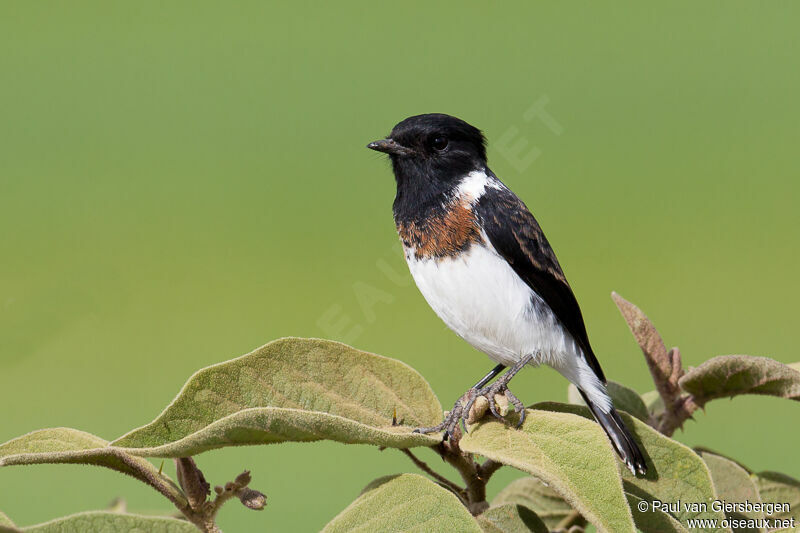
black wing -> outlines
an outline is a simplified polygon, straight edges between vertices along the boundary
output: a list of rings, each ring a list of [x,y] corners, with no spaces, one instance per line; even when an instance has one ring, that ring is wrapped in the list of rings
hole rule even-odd
[[[520,199],[508,189],[488,188],[473,208],[478,216],[491,243],[499,254],[511,265],[514,270],[547,304],[582,349],[589,365],[605,384],[606,379],[589,342],[583,318],[577,301],[563,273],[556,257],[537,221]]]

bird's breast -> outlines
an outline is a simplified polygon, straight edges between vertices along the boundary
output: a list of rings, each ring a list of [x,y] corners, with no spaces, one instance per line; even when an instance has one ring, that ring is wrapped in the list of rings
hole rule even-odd
[[[406,259],[415,282],[428,303],[449,328],[497,362],[511,364],[527,353],[542,351],[539,362],[552,363],[564,354],[568,337],[550,309],[543,301],[514,271],[489,243],[482,241],[457,254],[442,258],[428,257],[419,258],[413,248],[405,247]]]
[[[421,260],[430,258],[436,260],[454,256],[465,251],[474,244],[482,243],[483,239],[476,215],[469,201],[453,201],[429,214],[414,220],[404,220],[396,222],[397,230],[406,250],[412,250],[415,258]]]

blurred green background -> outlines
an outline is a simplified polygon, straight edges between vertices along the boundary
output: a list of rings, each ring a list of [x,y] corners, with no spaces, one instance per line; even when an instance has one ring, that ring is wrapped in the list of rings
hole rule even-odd
[[[111,439],[156,417],[195,369],[242,354],[277,337],[292,335],[334,338],[408,362],[426,376],[446,407],[492,365],[444,327],[414,288],[399,252],[390,210],[395,187],[388,163],[363,147],[408,115],[434,111],[458,115],[486,131],[492,169],[527,202],[544,227],[581,303],[596,352],[609,376],[643,392],[652,388],[645,363],[609,296],[614,289],[649,313],[669,345],[679,345],[688,366],[718,354],[745,353],[796,362],[798,239],[800,82],[797,4],[748,2],[590,5],[464,2],[447,6],[422,2],[383,3],[5,2],[0,7],[0,363],[0,442],[41,427],[71,426]],[[269,495],[269,507],[260,515],[230,504],[220,516],[225,531],[315,531],[341,511],[372,478],[414,468],[398,451],[318,443],[230,449],[202,454],[198,460],[212,483],[224,482],[246,467],[253,471],[253,486]],[[156,492],[110,471],[70,466],[43,466],[0,470],[0,508],[22,526],[78,511],[104,507],[114,496],[124,496],[133,511],[168,511]],[[713,403],[676,438],[729,453],[756,470],[775,469],[800,477],[797,449],[799,404],[768,398],[744,397]],[[566,398],[566,381],[544,368],[517,377],[514,390],[527,403]],[[490,485],[492,494],[518,474],[505,468]],[[537,103],[547,111],[547,121],[525,113]]]

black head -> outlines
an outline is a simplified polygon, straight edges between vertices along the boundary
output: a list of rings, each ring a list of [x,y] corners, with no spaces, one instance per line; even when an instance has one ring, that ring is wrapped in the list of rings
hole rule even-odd
[[[462,120],[446,114],[424,114],[410,117],[397,124],[387,139],[379,140],[369,144],[368,148],[390,154],[396,178],[400,182],[414,174],[425,176],[429,179],[446,182],[456,180],[473,170],[485,168],[486,164],[485,140],[481,131]]]

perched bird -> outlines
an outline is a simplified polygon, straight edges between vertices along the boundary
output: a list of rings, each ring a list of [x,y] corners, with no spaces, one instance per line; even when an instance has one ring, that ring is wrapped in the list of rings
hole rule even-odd
[[[521,425],[525,415],[523,404],[508,390],[508,382],[525,365],[549,364],[576,386],[592,413],[607,434],[620,457],[633,473],[646,473],[644,456],[614,407],[605,387],[606,379],[589,342],[579,305],[541,228],[523,202],[496,177],[487,165],[485,138],[480,130],[457,118],[443,114],[425,114],[407,118],[395,126],[388,138],[369,143],[368,148],[390,155],[397,187],[393,208],[394,218],[411,274],[427,302],[450,329],[498,364],[461,398],[439,426],[417,430],[426,433],[444,430],[446,440],[468,414],[475,397],[486,396],[491,412],[498,417],[494,396],[504,393],[519,414]],[[509,370],[492,384],[486,385],[508,366]]]

